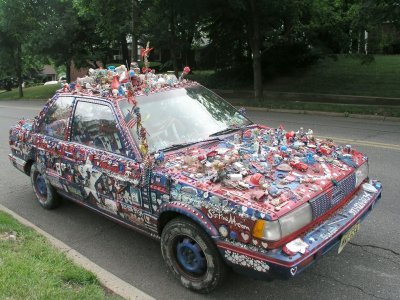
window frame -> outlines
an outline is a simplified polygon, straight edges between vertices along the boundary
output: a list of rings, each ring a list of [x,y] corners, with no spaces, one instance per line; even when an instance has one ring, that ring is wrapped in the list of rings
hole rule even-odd
[[[106,101],[102,99],[97,98],[85,97],[80,96],[75,98],[73,109],[70,117],[70,121],[68,129],[68,142],[81,146],[109,153],[113,155],[120,156],[126,158],[131,158],[129,159],[135,158],[131,149],[132,148],[129,142],[126,138],[126,134],[123,129],[123,126],[121,126],[120,121],[117,114],[116,114],[114,105],[110,101]],[[117,130],[119,131],[122,145],[123,145],[123,149],[122,153],[118,153],[110,151],[106,149],[102,149],[86,145],[83,144],[77,141],[72,140],[73,132],[73,123],[75,116],[77,106],[79,102],[83,102],[92,104],[96,105],[100,105],[108,107],[110,109],[115,121],[117,124]],[[125,151],[129,151],[130,153],[128,156]]]
[[[67,142],[70,141],[70,126],[75,109],[76,97],[73,95],[59,95],[59,96],[51,100],[51,102],[47,107],[47,109],[39,123],[35,130],[36,133],[47,137],[61,141]],[[71,108],[67,119],[67,123],[64,129],[63,137],[61,138],[54,136],[52,136],[42,132],[42,126],[45,126],[45,118],[49,112],[57,103],[61,98],[70,98],[72,99]]]
[[[80,96],[75,97],[73,108],[70,117],[68,127],[68,142],[74,144],[84,147],[94,149],[112,154],[118,156],[133,160],[139,163],[143,161],[142,157],[137,155],[139,152],[137,147],[135,143],[132,144],[131,137],[122,124],[120,118],[119,114],[117,112],[117,104],[109,100],[105,100],[101,98],[99,98],[88,96]],[[101,149],[90,146],[85,145],[76,141],[72,141],[72,123],[74,119],[77,106],[79,102],[84,102],[106,106],[110,108],[115,121],[117,122],[117,128],[120,134],[124,148],[123,153],[116,153],[105,149]],[[130,152],[127,154],[126,152]]]

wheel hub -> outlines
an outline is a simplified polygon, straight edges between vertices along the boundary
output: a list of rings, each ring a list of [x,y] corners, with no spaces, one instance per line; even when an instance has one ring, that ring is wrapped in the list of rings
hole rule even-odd
[[[197,274],[201,274],[205,271],[206,267],[206,263],[203,252],[199,245],[195,241],[188,238],[184,238],[178,242],[176,246],[177,256],[178,261],[181,266],[184,270],[188,272]]]
[[[46,196],[47,194],[47,188],[46,183],[44,178],[41,174],[37,174],[36,179],[36,184],[37,190],[41,196]]]

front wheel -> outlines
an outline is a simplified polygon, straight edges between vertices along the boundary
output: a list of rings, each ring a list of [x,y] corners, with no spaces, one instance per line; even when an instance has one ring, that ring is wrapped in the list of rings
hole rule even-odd
[[[208,293],[215,289],[220,282],[222,282],[226,272],[226,266],[221,257],[212,239],[200,228],[192,222],[184,218],[175,218],[167,224],[162,232],[161,239],[161,248],[163,257],[166,263],[173,273],[181,282],[185,287],[200,293]]]
[[[39,169],[36,163],[34,163],[31,168],[31,172],[30,175],[33,188],[39,203],[43,208],[48,209],[52,209],[57,207],[60,203],[60,197],[55,190],[49,183],[45,176]]]

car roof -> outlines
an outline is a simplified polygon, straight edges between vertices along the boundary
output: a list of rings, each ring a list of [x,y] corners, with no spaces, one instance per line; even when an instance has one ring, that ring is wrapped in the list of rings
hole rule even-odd
[[[197,82],[184,79],[182,74],[179,79],[174,74],[164,73],[156,74],[152,72],[132,76],[121,73],[117,73],[111,70],[99,69],[95,70],[91,69],[90,74],[82,78],[77,78],[76,82],[70,83],[65,83],[61,89],[56,92],[60,94],[77,95],[85,97],[92,97],[113,102],[124,99],[131,100],[130,98],[135,98],[147,95],[166,91],[176,89],[199,85]],[[126,67],[124,73],[128,74]],[[122,76],[124,78],[121,82],[117,79],[121,80]]]

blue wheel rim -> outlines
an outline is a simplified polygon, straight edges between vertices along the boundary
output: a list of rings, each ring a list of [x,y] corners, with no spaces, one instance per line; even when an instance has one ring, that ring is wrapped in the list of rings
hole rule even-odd
[[[180,265],[183,269],[185,271],[196,275],[200,275],[204,273],[206,269],[206,260],[203,252],[199,245],[193,240],[189,238],[185,237],[177,242],[176,247],[176,256],[178,261]]]
[[[35,181],[37,190],[40,195],[44,197],[47,196],[47,186],[44,178],[39,172],[36,176],[36,180]]]

